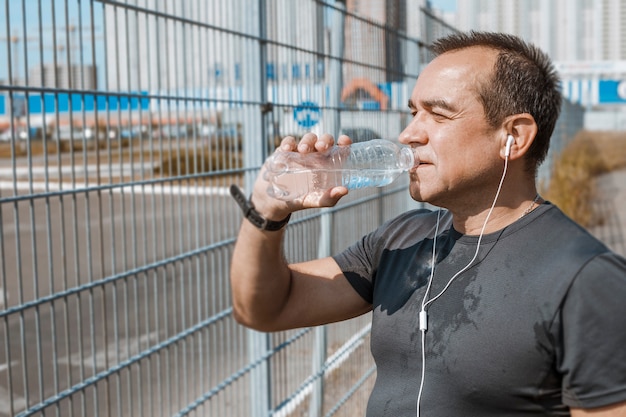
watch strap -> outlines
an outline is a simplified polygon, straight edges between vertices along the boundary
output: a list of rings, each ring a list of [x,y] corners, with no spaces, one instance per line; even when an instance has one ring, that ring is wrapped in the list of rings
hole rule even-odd
[[[254,205],[251,200],[246,198],[242,191],[238,186],[234,184],[230,186],[230,193],[242,210],[245,218],[256,227],[262,230],[273,231],[277,231],[283,228],[290,221],[291,213],[284,219],[280,221],[276,221],[270,220],[264,217],[256,210]]]

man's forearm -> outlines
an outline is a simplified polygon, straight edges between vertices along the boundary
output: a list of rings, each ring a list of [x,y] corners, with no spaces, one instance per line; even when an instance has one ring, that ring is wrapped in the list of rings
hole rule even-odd
[[[287,300],[290,288],[291,278],[291,273],[284,259],[283,248],[284,229],[277,231],[261,231],[245,219],[242,224],[232,257],[231,268],[231,281],[234,313],[236,320],[247,326],[260,330],[270,329],[273,321],[280,313]]]

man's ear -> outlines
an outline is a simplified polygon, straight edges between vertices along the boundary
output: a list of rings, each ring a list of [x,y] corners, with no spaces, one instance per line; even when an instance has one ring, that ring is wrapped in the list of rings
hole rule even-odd
[[[537,125],[533,116],[527,113],[519,114],[508,116],[503,124],[503,128],[505,133],[502,140],[500,153],[502,158],[506,158],[507,141],[511,135],[513,138],[509,152],[509,160],[517,159],[523,156],[528,150],[532,144],[537,133]]]

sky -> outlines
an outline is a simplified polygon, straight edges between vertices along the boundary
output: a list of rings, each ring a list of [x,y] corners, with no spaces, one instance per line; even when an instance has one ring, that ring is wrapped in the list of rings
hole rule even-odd
[[[430,0],[432,7],[436,8],[445,12],[452,12],[456,11],[456,0]]]
[[[29,7],[36,1],[0,0],[0,66],[0,82],[8,78],[8,48],[11,48],[11,65],[16,77],[23,78],[27,72],[25,67],[31,68],[40,62],[40,48],[45,62],[51,62],[55,52],[52,33],[56,30],[56,51],[57,59],[63,62],[67,56],[64,51],[72,49],[77,57],[79,53],[78,48],[69,48],[73,44],[79,44],[78,31],[70,33],[67,28],[75,27],[79,21],[83,20],[83,38],[90,36],[91,27],[89,22],[92,7],[96,24],[94,30],[102,34],[102,17],[103,3],[92,3],[81,0],[55,0],[54,14],[55,18],[53,23],[52,5],[50,1],[39,2],[40,7]],[[84,64],[91,64],[92,54],[91,49],[83,49],[81,59]],[[7,35],[17,40],[11,43],[7,39]],[[24,57],[25,49],[28,55]],[[85,43],[89,45],[88,39]],[[97,54],[102,52],[96,50]]]

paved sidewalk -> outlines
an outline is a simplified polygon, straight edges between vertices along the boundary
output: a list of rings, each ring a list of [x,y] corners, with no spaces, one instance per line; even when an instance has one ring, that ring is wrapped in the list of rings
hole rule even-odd
[[[592,227],[591,232],[606,244],[612,249],[623,256],[626,256],[626,170],[620,170],[604,175],[598,179],[599,194],[597,199],[594,203],[594,207],[602,214],[606,221],[603,225]]]

